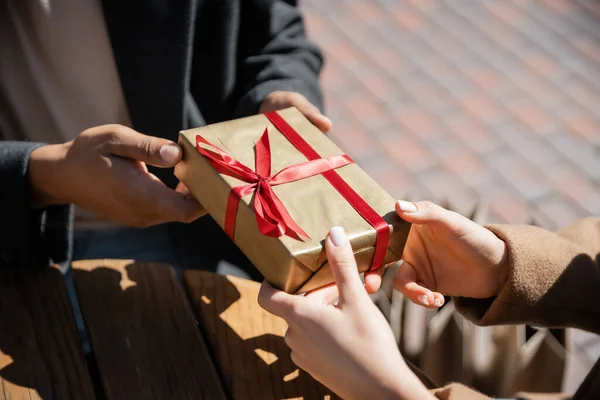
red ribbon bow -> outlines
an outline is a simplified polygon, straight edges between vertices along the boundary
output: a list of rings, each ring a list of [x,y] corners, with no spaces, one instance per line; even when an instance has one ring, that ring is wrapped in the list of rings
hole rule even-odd
[[[273,187],[279,185],[300,180],[342,167],[354,162],[346,154],[320,158],[295,165],[289,166],[274,174],[271,173],[271,152],[267,127],[257,143],[255,148],[256,172],[249,168],[235,159],[229,154],[210,143],[200,135],[196,135],[196,148],[213,166],[219,173],[234,177],[249,184],[233,187],[228,198],[224,230],[233,241],[234,236],[238,206],[242,197],[254,193],[253,204],[259,230],[264,235],[275,237],[286,235],[299,240],[303,237],[309,238],[305,231],[294,221],[281,201],[274,192]]]

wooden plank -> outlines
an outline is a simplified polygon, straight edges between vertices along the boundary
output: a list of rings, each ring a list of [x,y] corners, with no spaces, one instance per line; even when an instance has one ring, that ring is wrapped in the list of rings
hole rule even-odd
[[[76,290],[106,399],[220,399],[225,397],[221,384],[184,292],[171,267],[165,264],[149,263],[137,263],[125,260],[95,260],[75,262],[73,274]]]
[[[52,267],[37,269],[11,268],[3,266],[0,270],[0,399],[95,399],[93,388],[87,368],[78,332],[66,290],[64,279],[59,270]]]
[[[222,276],[203,271],[189,270],[184,272],[184,280],[196,308],[199,320],[212,349],[226,389],[233,399],[298,399],[338,398],[334,394],[303,371],[299,370],[290,360],[290,352],[283,339],[287,328],[285,321],[266,312],[258,304],[257,299],[260,283],[230,276]]]

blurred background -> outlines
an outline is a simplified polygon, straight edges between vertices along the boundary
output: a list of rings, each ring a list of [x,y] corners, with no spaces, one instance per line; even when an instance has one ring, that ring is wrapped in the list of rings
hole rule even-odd
[[[396,197],[445,203],[457,211],[468,215],[477,203],[486,209],[486,223],[536,224],[549,229],[561,228],[579,218],[600,213],[600,1],[591,0],[302,0],[309,35],[326,53],[326,65],[322,78],[326,99],[326,113],[334,122],[333,139],[357,162]],[[563,389],[573,391],[600,354],[600,341],[593,335],[572,330]]]

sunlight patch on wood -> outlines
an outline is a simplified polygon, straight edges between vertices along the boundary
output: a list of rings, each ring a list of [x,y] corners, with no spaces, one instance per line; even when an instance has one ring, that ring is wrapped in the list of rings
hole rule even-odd
[[[219,315],[220,319],[226,323],[239,337],[245,340],[263,335],[272,335],[279,336],[283,338],[287,329],[287,324],[283,319],[273,316],[261,308],[256,300],[258,285],[256,282],[248,282],[241,278],[228,276],[225,278],[233,284],[239,284],[240,297]],[[250,283],[250,290],[242,289]]]
[[[0,389],[3,389],[5,395],[8,394],[7,399],[17,399],[38,400],[42,400],[42,398],[37,391],[37,390],[16,384],[7,380],[0,378]]]
[[[0,350],[0,370],[1,370],[14,362],[13,358],[7,354],[3,353],[1,349]]]
[[[91,272],[97,269],[105,268],[113,270],[121,274],[121,278],[119,284],[122,291],[126,290],[137,285],[135,281],[131,280],[128,274],[127,267],[135,263],[135,260],[86,260],[73,262],[73,268],[85,271]]]
[[[266,351],[262,349],[254,349],[255,353],[268,365],[270,365],[277,361],[278,359],[277,355],[271,352]]]
[[[288,382],[292,380],[297,378],[299,375],[299,369],[296,369],[296,370],[284,376],[283,380],[284,382]]]

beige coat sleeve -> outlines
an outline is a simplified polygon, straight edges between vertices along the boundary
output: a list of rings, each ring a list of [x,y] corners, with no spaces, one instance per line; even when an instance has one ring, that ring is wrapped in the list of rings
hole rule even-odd
[[[579,221],[556,234],[537,227],[528,226],[495,225],[487,227],[508,244],[509,279],[496,298],[488,299],[455,298],[457,309],[472,321],[480,325],[512,324],[521,323],[544,326],[575,327],[600,334],[600,218],[590,218]]]

